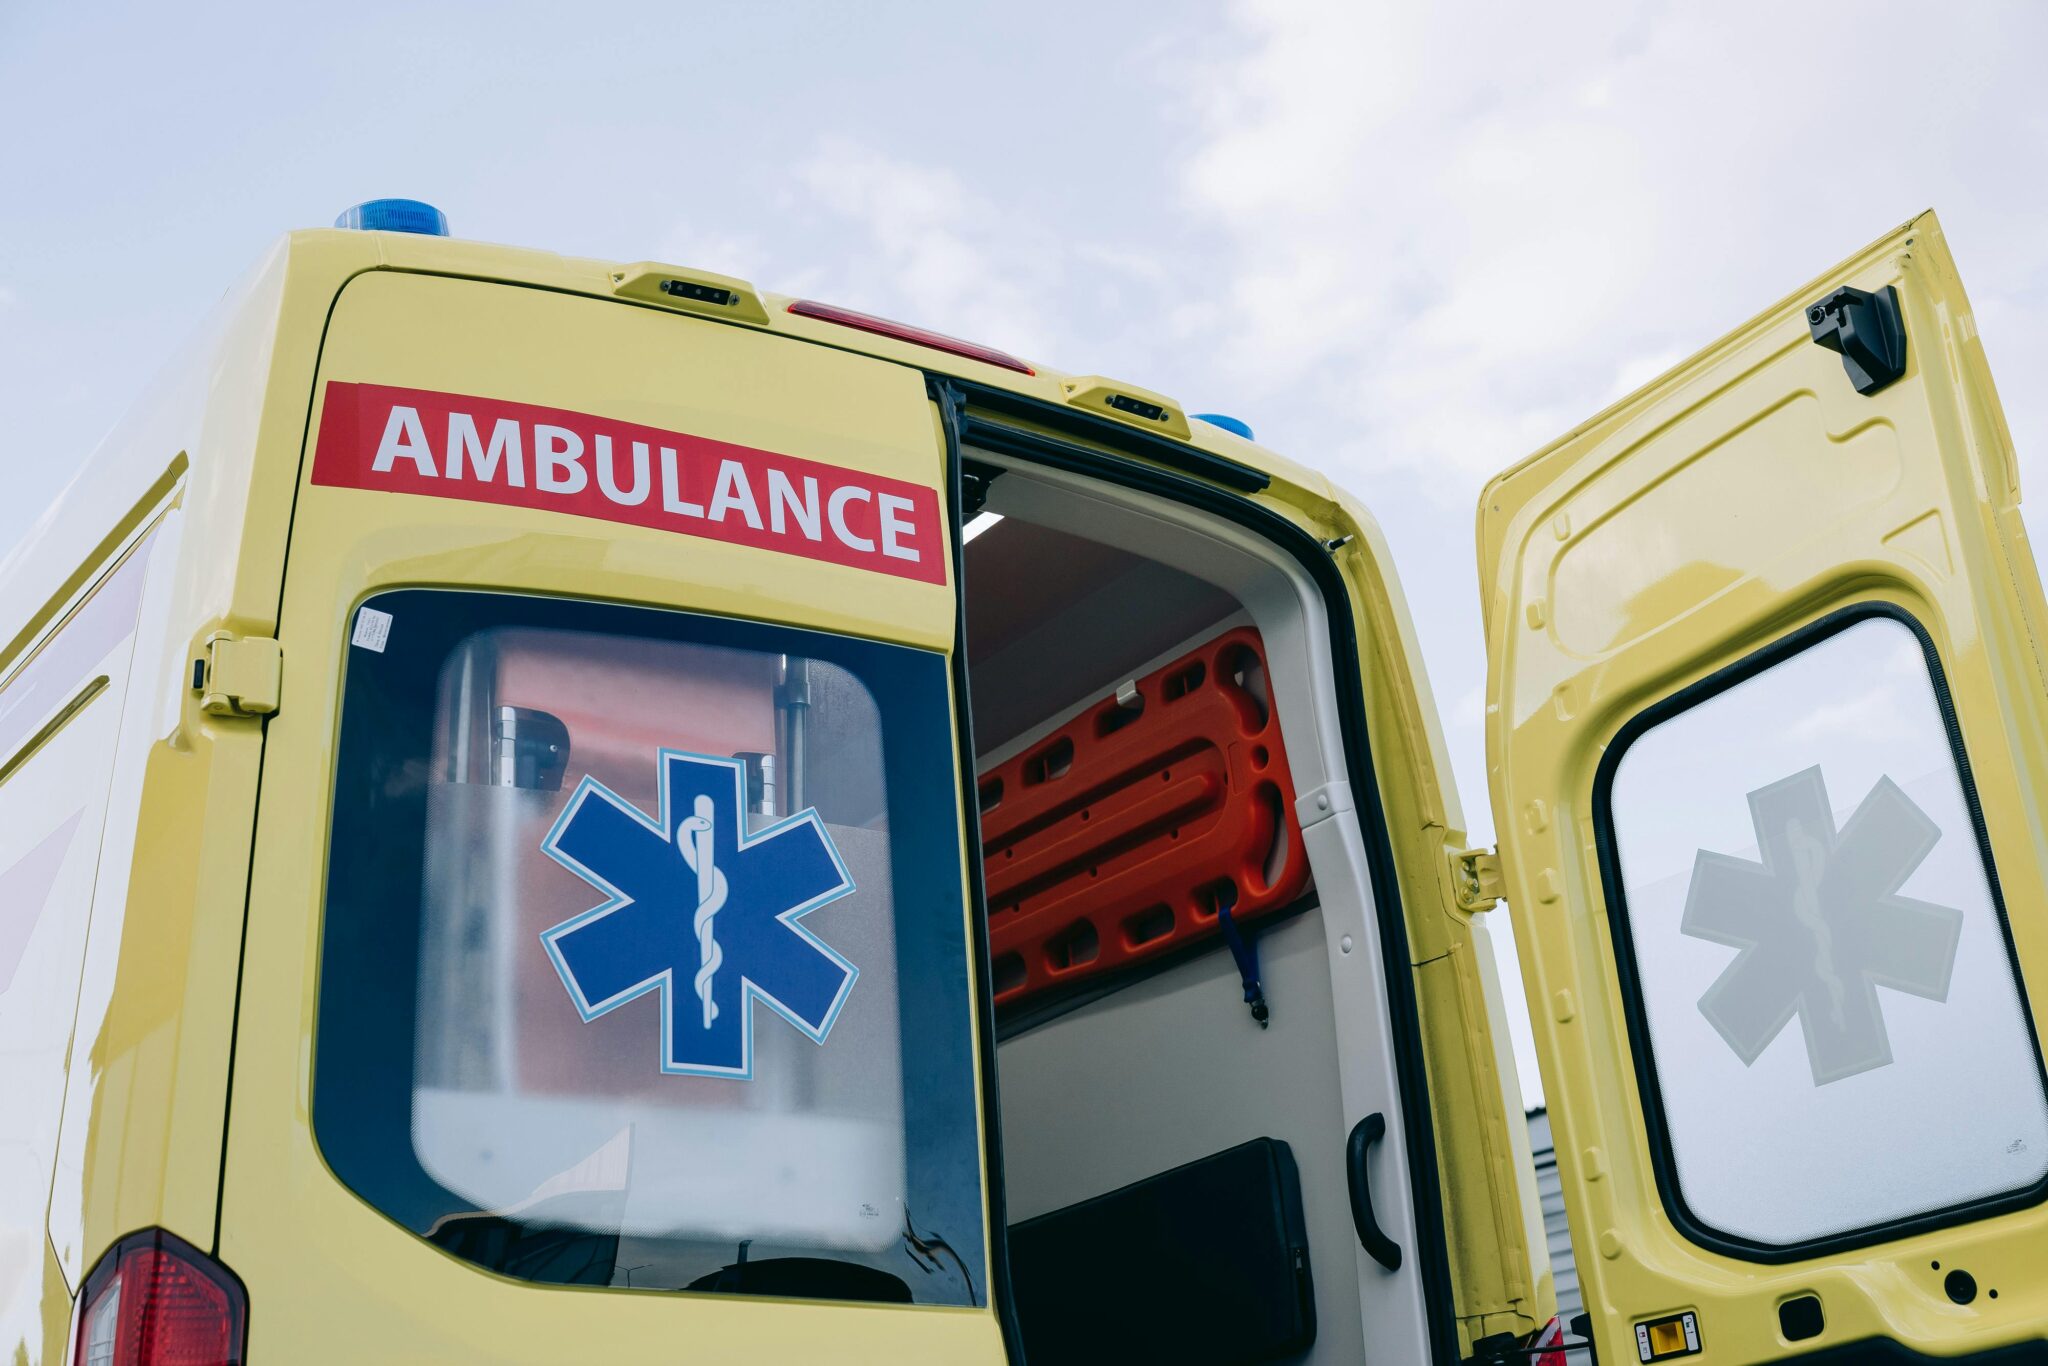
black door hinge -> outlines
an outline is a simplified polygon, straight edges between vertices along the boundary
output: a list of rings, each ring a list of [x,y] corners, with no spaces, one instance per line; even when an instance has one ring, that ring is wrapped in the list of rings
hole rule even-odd
[[[1527,1351],[1518,1337],[1510,1332],[1500,1332],[1472,1342],[1472,1355],[1466,1359],[1465,1366],[1522,1366],[1528,1359]]]
[[[985,504],[991,484],[1004,472],[1000,467],[969,459],[962,459],[960,468],[961,494],[960,520],[964,523],[978,514]]]
[[[1869,395],[1889,385],[1904,373],[1906,362],[1906,340],[1895,287],[1889,286],[1875,293],[1845,286],[1805,309],[1813,342],[1840,354],[1845,369],[1858,394]]]

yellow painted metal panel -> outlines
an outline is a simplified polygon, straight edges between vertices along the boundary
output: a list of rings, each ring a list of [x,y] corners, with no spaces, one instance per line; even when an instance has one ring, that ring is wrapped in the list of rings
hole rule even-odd
[[[285,638],[285,711],[268,725],[284,748],[267,765],[276,798],[264,819],[280,831],[259,865],[244,1024],[247,1065],[286,1107],[246,1123],[239,1102],[220,1250],[231,1267],[264,1280],[254,1318],[316,1352],[359,1360],[362,1325],[389,1321],[388,1360],[469,1357],[475,1324],[508,1324],[528,1360],[578,1357],[588,1291],[514,1286],[455,1263],[406,1236],[335,1185],[305,1132],[319,864],[343,620],[363,594],[397,583],[477,583],[721,611],[942,648],[950,644],[953,599],[947,588],[554,514],[304,485],[301,453],[319,421],[315,365],[332,378],[493,395],[675,426],[936,483],[939,444],[918,368],[959,375],[1061,405],[1066,377],[1043,367],[1032,377],[786,312],[788,300],[764,294],[765,327],[726,327],[616,297],[618,265],[444,239],[321,230],[295,234],[267,259],[158,391],[94,459],[47,527],[0,575],[0,623],[13,658],[174,488],[186,536],[166,589],[149,687],[155,695],[127,862],[135,901],[150,904],[103,947],[105,986],[83,1004],[65,1130],[76,1156],[52,1197],[50,1287],[77,1277],[118,1234],[154,1223],[210,1246],[222,1173],[222,1121],[264,721],[204,715],[176,681],[215,631]],[[1353,588],[1370,718],[1417,963],[1431,1072],[1463,1336],[1542,1322],[1549,1294],[1515,1210],[1535,1197],[1512,1140],[1514,1100],[1502,1049],[1496,997],[1445,873],[1444,851],[1464,843],[1436,718],[1385,548],[1365,515],[1320,475],[1196,423],[1186,442],[1264,471],[1274,483],[1259,499],[1328,538],[1357,537],[1337,558]],[[912,1340],[872,1332],[870,1311],[815,1304],[777,1306],[698,1301],[690,1324],[752,1359],[986,1359],[997,1351],[988,1314],[919,1309]],[[673,1302],[603,1294],[605,1341],[673,1346]],[[490,346],[516,336],[530,305],[551,319],[548,345],[487,361]],[[279,621],[286,543],[294,545],[296,623]],[[43,1296],[53,1347],[69,1306]],[[412,290],[381,315],[373,295]],[[319,1267],[288,1265],[310,1243]]]
[[[45,1254],[44,1217],[57,1155],[72,1011],[78,994],[115,749],[133,642],[133,597],[126,593],[115,609],[128,620],[96,633],[90,621],[106,604],[87,603],[87,624],[61,631],[41,657],[62,670],[49,721],[27,736],[20,725],[9,727],[5,778],[0,780],[0,1004],[0,1207],[0,1351],[37,1338]],[[0,705],[18,701],[29,680],[18,675],[0,695]],[[83,650],[64,657],[70,638],[91,633]]]
[[[940,649],[951,647],[955,606],[950,588],[770,551],[548,511],[317,485],[307,470],[298,493],[284,606],[276,632],[285,656],[283,702],[269,726],[247,941],[219,1252],[250,1286],[253,1354],[342,1361],[653,1359],[686,1343],[701,1360],[994,1361],[1002,1358],[993,1312],[805,1303],[514,1283],[455,1260],[379,1214],[342,1186],[321,1159],[310,1124],[310,1092],[327,825],[345,628],[362,597],[395,585],[468,586],[661,606],[775,621]],[[321,362],[320,381],[386,384],[534,403],[789,453],[938,487],[944,453],[918,371],[671,312],[559,293],[396,272],[360,276],[340,292]],[[307,431],[320,430],[318,394]]]
[[[1784,1349],[1776,1305],[1793,1294],[1817,1293],[1825,1305],[1826,1344],[1882,1336],[1942,1354],[2035,1336],[2048,1324],[2048,1284],[2039,1275],[2048,1214],[2042,1206],[1778,1265],[1711,1249],[1681,1233],[1658,1193],[1595,846],[1595,772],[1621,725],[1648,705],[1847,603],[1876,600],[1903,606],[1928,629],[1946,672],[2007,900],[2016,910],[2038,906],[2048,882],[2042,799],[2048,791],[2048,701],[2039,651],[2042,593],[2019,523],[2012,457],[1970,310],[1936,219],[1928,213],[1774,306],[1746,326],[1493,482],[1480,501],[1479,539],[1490,664],[1488,750],[1495,814],[1579,1264],[1603,1353],[1634,1357],[1633,1321],[1693,1308],[1712,1361],[1774,1361]],[[1866,397],[1852,388],[1840,357],[1811,340],[1806,308],[1841,285],[1898,292],[1908,343],[1905,376]],[[2048,968],[2048,923],[2028,909],[2010,924],[2022,970],[2038,986]],[[1964,1309],[1949,1300],[1937,1263],[1999,1290]]]

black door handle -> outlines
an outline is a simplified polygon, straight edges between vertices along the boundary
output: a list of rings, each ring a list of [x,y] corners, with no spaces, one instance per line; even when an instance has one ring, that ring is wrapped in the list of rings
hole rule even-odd
[[[1373,1210],[1367,1161],[1372,1145],[1386,1133],[1386,1122],[1383,1113],[1375,1112],[1361,1119],[1351,1132],[1347,1141],[1347,1173],[1352,1214],[1357,1235],[1362,1246],[1372,1258],[1389,1271],[1397,1271],[1402,1263],[1402,1250],[1380,1228]]]

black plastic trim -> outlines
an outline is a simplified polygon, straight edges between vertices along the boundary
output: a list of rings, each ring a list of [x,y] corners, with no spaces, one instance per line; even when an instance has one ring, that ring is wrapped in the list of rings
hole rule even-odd
[[[1376,1111],[1361,1118],[1353,1128],[1347,1140],[1346,1161],[1349,1194],[1354,1227],[1361,1246],[1387,1271],[1398,1271],[1402,1263],[1402,1250],[1379,1225],[1372,1202],[1369,1163],[1371,1148],[1386,1134],[1385,1114]]]
[[[959,533],[967,494],[963,460],[962,405],[958,394],[927,376],[927,390],[939,411],[944,439],[946,472],[953,523],[950,539],[955,607],[955,637],[952,666],[966,869],[976,974],[981,986],[975,997],[983,1110],[989,1301],[999,1322],[1006,1354],[1013,1366],[1025,1366],[1026,1359],[1011,1283],[996,1048],[997,1040],[990,975],[992,958],[985,912],[986,900],[980,851],[982,846],[968,663],[964,541]]]
[[[942,381],[967,403],[988,412],[1033,423],[1070,436],[1103,442],[1177,471],[1213,481],[1244,493],[1259,493],[1270,485],[1270,478],[1261,471],[1184,442],[1111,423],[1076,410],[999,388],[948,376]]]
[[[1261,490],[1268,481],[1260,474],[1256,487],[1232,483],[1238,493],[1108,451],[1013,427],[964,407],[969,401],[995,415],[1020,412],[1034,421],[1049,421],[1039,410],[1047,406],[948,377],[928,375],[935,395],[950,390],[961,405],[960,440],[987,450],[1173,500],[1244,527],[1294,558],[1315,585],[1328,606],[1336,694],[1350,781],[1366,847],[1387,987],[1412,1203],[1415,1211],[1416,1272],[1422,1281],[1433,1361],[1443,1366],[1458,1362],[1457,1309],[1441,1212],[1443,1205],[1426,1066],[1403,904],[1370,743],[1362,672],[1349,592],[1327,549],[1315,538],[1280,515],[1240,495]],[[1154,447],[1165,443],[1179,460],[1203,453],[1121,429],[1120,424],[1054,409],[1066,427],[1102,445],[1168,464]],[[965,799],[978,810],[978,801],[970,790]],[[1236,472],[1235,462],[1219,462]]]
[[[1859,1249],[2037,1204],[2048,1194],[2048,1177],[2024,1189],[1897,1220],[1790,1244],[1767,1244],[1715,1230],[1686,1206],[1677,1178],[1668,1124],[1651,1045],[1613,828],[1612,787],[1620,762],[1634,742],[1657,725],[1855,625],[1878,618],[1906,626],[1919,642],[1942,716],[2043,1085],[2048,1089],[2048,1078],[1982,810],[1947,680],[1933,638],[1918,619],[1895,602],[1871,601],[1850,605],[1818,618],[1636,713],[1614,734],[1597,769],[1592,795],[1594,836],[1615,961],[1656,1183],[1665,1211],[1685,1238],[1712,1251],[1755,1263],[1780,1264]]]
[[[1907,343],[1896,287],[1888,285],[1875,293],[1844,285],[1805,309],[1813,342],[1840,355],[1846,373],[1857,393],[1868,396],[1890,385],[1906,373]]]

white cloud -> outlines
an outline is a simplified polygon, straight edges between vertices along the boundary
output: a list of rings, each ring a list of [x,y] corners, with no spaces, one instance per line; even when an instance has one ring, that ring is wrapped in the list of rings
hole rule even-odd
[[[768,246],[754,235],[742,232],[731,232],[705,226],[693,220],[676,225],[662,241],[657,258],[663,262],[745,279],[759,287],[786,290],[786,282],[762,276],[763,270],[771,265],[773,258]]]
[[[2039,19],[2022,10],[1949,12],[1927,43],[1900,44],[1882,12],[1751,4],[1705,8],[1418,6],[1242,0],[1232,13],[1243,46],[1201,73],[1203,136],[1184,171],[1185,200],[1229,241],[1227,365],[1266,396],[1310,396],[1351,433],[1344,455],[1354,477],[1403,469],[1466,507],[1482,478],[1617,397],[1616,384],[1642,381],[1926,204],[1932,194],[1965,188],[1973,162],[1988,185],[2048,152],[2041,116],[2014,120],[1987,91],[2026,89],[2032,50],[2014,31]]]
[[[0,312],[9,309],[17,302],[17,296],[12,289],[5,285],[0,285]]]
[[[1088,333],[1084,316],[1060,305],[1075,274],[1090,267],[1111,270],[1156,290],[1159,274],[1148,258],[1124,253],[1104,242],[1063,236],[1042,216],[996,204],[943,164],[896,154],[842,134],[828,134],[793,166],[755,184],[754,193],[770,207],[740,231],[698,214],[676,223],[661,241],[662,259],[743,277],[775,292],[820,299],[1053,363],[1074,367],[1073,342]]]
[[[1209,383],[1241,386],[1247,416],[1277,415],[1293,452],[1367,495],[1386,514],[1446,713],[1447,737],[1469,820],[1489,824],[1481,726],[1484,692],[1468,568],[1470,515],[1483,480],[1675,364],[1799,284],[1930,204],[1939,208],[1968,280],[2029,483],[2048,488],[2048,404],[2021,381],[2048,363],[2048,259],[2039,246],[2048,185],[2014,169],[2048,163],[2048,111],[2031,68],[2048,38],[2048,12],[2015,4],[1946,7],[1935,22],[1907,0],[1883,0],[1851,10],[1747,0],[1707,7],[1402,5],[1388,0],[1236,0],[1224,38],[1180,85],[1197,129],[1179,183],[1195,235],[1215,238],[1208,300],[1163,314],[1186,352],[1213,352]],[[1882,728],[1895,720],[1876,697],[1811,717],[1814,733]],[[1542,1098],[1527,1019],[1511,1005],[1510,1024],[1526,1096]],[[1512,1001],[1519,993],[1512,955],[1500,962]]]
[[[1042,355],[1057,331],[1044,306],[1057,295],[1042,287],[1062,272],[1072,249],[1027,217],[1006,215],[946,169],[893,156],[859,142],[835,136],[826,138],[796,170],[795,181],[812,206],[837,220],[818,257],[830,265],[818,272],[840,303],[894,312],[907,322],[934,328],[1007,349]]]

